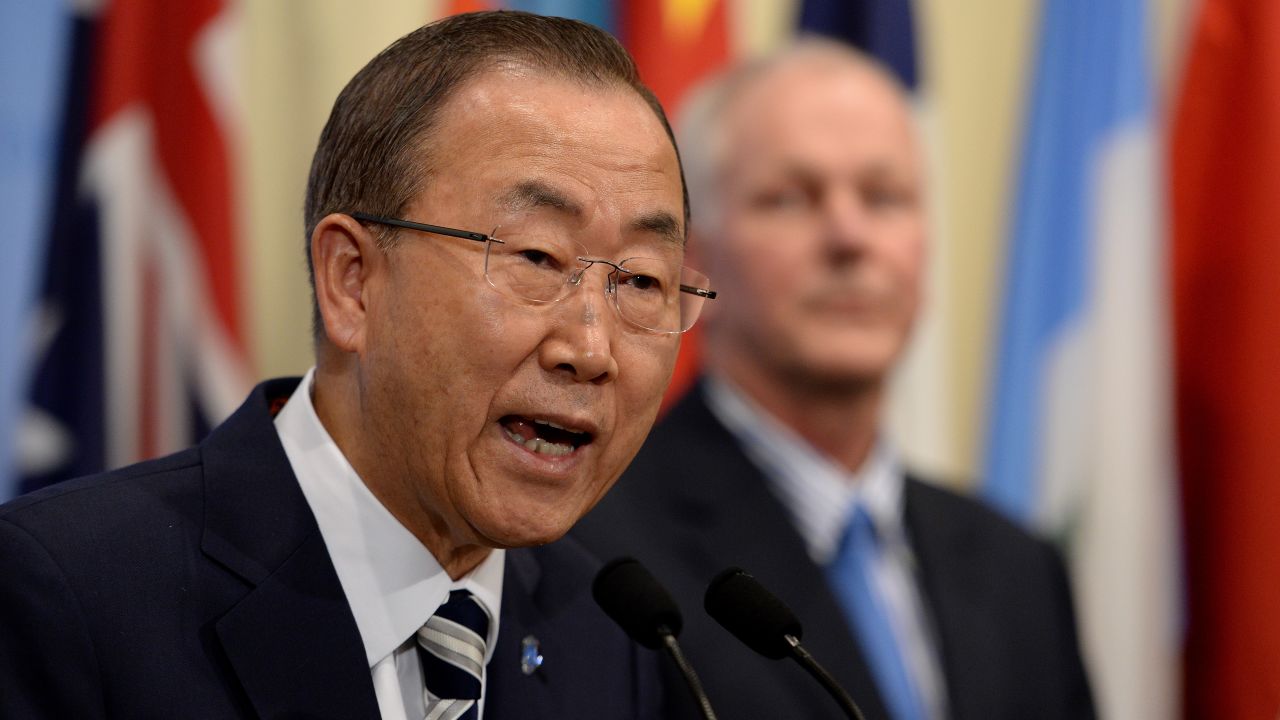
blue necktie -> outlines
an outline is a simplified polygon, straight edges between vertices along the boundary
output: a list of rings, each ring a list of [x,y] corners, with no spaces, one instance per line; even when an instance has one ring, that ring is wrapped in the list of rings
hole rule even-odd
[[[477,704],[481,696],[487,635],[490,620],[488,612],[468,590],[456,590],[418,632],[417,637],[426,686],[426,720],[473,720],[479,716]]]
[[[858,503],[849,520],[836,557],[827,568],[827,575],[836,596],[857,634],[863,654],[869,664],[878,687],[892,717],[898,720],[927,720],[922,699],[913,681],[892,630],[885,599],[872,580],[871,572],[879,551],[876,531],[866,510]]]

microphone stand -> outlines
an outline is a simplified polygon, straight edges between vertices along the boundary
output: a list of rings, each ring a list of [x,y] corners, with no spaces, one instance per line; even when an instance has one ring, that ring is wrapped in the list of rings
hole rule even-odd
[[[685,657],[674,635],[666,625],[660,625],[657,631],[663,642],[666,649],[677,666],[697,701],[702,714],[705,720],[717,720],[708,698],[696,673]]]
[[[798,639],[790,634],[785,634],[784,638],[789,646],[791,655],[803,668],[821,684],[836,701],[850,720],[865,720],[864,715],[851,697],[811,655],[800,643]]]

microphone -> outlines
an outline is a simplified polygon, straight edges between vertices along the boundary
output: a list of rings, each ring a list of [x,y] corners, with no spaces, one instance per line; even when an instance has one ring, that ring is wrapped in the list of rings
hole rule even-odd
[[[793,658],[824,687],[851,720],[866,720],[860,709],[846,691],[838,685],[834,679],[801,645],[802,627],[792,610],[748,573],[740,568],[730,567],[719,573],[709,584],[704,600],[704,606],[708,614],[727,630],[750,648],[770,659]]]
[[[634,641],[650,649],[665,648],[679,669],[694,696],[705,720],[716,720],[716,716],[696,674],[684,655],[676,639],[683,626],[682,617],[678,607],[667,591],[640,562],[631,557],[622,557],[609,562],[599,571],[592,585],[592,593],[596,602]]]

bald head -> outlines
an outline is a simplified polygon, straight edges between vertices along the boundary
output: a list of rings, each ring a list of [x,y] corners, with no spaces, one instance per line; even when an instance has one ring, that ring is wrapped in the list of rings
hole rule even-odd
[[[705,320],[711,366],[750,390],[753,383],[794,392],[879,389],[905,346],[919,301],[925,229],[920,148],[904,89],[878,64],[855,51],[829,41],[807,40],[782,54],[739,69],[702,90],[690,103],[679,127],[692,203],[698,263],[716,282],[727,301]]]
[[[842,43],[816,37],[806,37],[780,52],[738,66],[699,85],[685,102],[676,128],[687,180],[699,225],[709,225],[718,214],[715,190],[722,185],[723,174],[732,171],[731,162],[754,138],[741,136],[787,130],[777,126],[791,116],[817,111],[823,88],[845,96],[854,95],[864,104],[896,116],[890,120],[900,122],[911,152],[917,152],[914,122],[908,91],[888,68],[875,59]]]

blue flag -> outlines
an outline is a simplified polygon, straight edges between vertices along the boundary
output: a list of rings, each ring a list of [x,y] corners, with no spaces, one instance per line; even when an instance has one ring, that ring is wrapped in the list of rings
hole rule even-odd
[[[848,43],[879,59],[891,68],[909,89],[917,88],[917,62],[910,0],[863,0],[859,2],[844,0],[805,0],[800,13],[799,30],[832,37]]]

